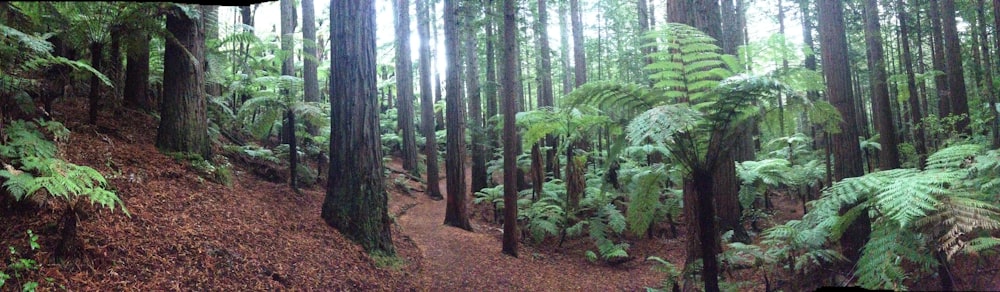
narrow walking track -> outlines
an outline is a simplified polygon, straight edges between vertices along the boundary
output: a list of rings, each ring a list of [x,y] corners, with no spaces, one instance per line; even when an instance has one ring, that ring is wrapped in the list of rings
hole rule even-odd
[[[394,193],[390,201],[395,214],[405,210],[397,219],[401,232],[415,242],[423,256],[423,275],[430,291],[644,291],[646,286],[654,287],[663,276],[651,270],[651,265],[640,259],[618,267],[609,267],[588,262],[582,254],[566,254],[538,251],[529,246],[521,245],[519,259],[501,254],[500,229],[473,220],[474,233],[442,224],[446,201],[433,201],[421,192],[410,196]],[[442,192],[446,189],[443,178],[440,183]]]

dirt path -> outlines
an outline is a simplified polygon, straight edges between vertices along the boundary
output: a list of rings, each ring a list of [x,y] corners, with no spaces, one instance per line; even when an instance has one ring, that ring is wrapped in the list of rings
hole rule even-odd
[[[397,221],[403,234],[410,237],[417,245],[423,256],[423,275],[430,291],[493,291],[498,289],[509,291],[641,291],[648,286],[655,286],[662,276],[650,269],[650,265],[640,259],[617,267],[611,267],[591,263],[577,250],[583,242],[567,243],[563,252],[548,250],[541,245],[538,249],[521,243],[519,248],[520,258],[515,258],[501,254],[501,233],[499,228],[476,220],[472,224],[475,231],[471,232],[443,225],[446,200],[435,201],[416,191],[412,196],[394,194],[391,200],[395,214],[407,207],[402,214],[397,216]],[[446,189],[444,180],[440,180],[441,191]]]

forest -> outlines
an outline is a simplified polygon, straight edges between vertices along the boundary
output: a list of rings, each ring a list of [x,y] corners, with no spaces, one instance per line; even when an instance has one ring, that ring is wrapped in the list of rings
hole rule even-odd
[[[0,287],[0,291],[320,290],[324,291],[809,291],[827,286],[895,290],[1000,290],[1000,4],[1000,0],[355,0],[282,0],[222,6],[157,2],[0,2]]]

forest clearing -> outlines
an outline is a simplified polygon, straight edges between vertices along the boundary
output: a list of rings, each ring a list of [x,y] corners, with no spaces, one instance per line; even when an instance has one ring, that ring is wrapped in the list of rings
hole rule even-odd
[[[230,7],[179,3],[89,2],[0,2],[0,249],[0,291],[301,291],[810,291],[824,286],[898,290],[1000,290],[1000,77],[1000,0],[369,0],[347,1],[279,0]]]

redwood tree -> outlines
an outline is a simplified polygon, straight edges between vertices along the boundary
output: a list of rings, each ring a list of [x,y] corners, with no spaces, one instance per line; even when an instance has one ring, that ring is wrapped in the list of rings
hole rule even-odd
[[[461,71],[461,60],[459,52],[460,46],[456,0],[445,0],[443,16],[447,66],[446,79],[446,106],[447,116],[446,129],[446,158],[447,203],[444,224],[467,230],[472,230],[468,217],[468,208],[465,173],[465,108],[462,100]]]
[[[169,34],[165,45],[163,83],[171,86],[164,86],[160,107],[161,117],[157,134],[156,145],[160,150],[189,152],[198,154],[207,159],[211,155],[207,126],[206,100],[203,88],[204,80],[204,73],[201,60],[204,60],[204,30],[201,18],[188,14],[178,3],[166,13],[166,27]]]
[[[330,17],[331,39],[339,40],[331,43],[331,68],[352,68],[352,70],[330,70],[331,127],[330,160],[327,194],[323,203],[321,216],[327,224],[334,227],[371,253],[394,254],[387,203],[388,197],[384,188],[380,128],[379,123],[375,63],[375,9],[373,0],[340,1],[331,0]]]
[[[817,4],[822,66],[826,81],[826,92],[832,105],[834,105],[844,120],[839,124],[840,132],[832,135],[834,162],[834,179],[839,180],[863,175],[862,156],[858,139],[858,129],[856,124],[849,121],[856,117],[854,100],[852,93],[847,42],[843,14],[843,3],[839,0],[820,0]],[[841,238],[840,242],[845,256],[853,261],[857,260],[870,232],[870,225],[867,213],[863,212]],[[845,212],[854,206],[847,206],[840,211]]]
[[[462,10],[466,25],[464,31],[464,41],[466,72],[466,93],[468,100],[469,128],[471,132],[471,191],[475,192],[487,187],[488,176],[486,163],[491,153],[486,150],[487,139],[483,121],[481,88],[479,79],[478,38],[479,26],[475,25],[477,17],[482,11],[478,1],[471,1]]]
[[[879,22],[878,0],[866,0],[864,12],[865,26],[864,30],[868,61],[872,104],[876,130],[879,134],[879,142],[883,148],[879,151],[879,166],[882,171],[901,167],[898,149],[898,140],[892,118],[892,111],[889,93],[882,42],[881,26]]]
[[[516,131],[515,118],[518,106],[517,102],[522,94],[520,81],[518,79],[519,64],[517,58],[505,57],[502,65],[503,71],[502,83],[503,113],[504,120],[503,137],[504,200],[504,212],[503,253],[514,257],[518,257],[517,207],[518,191],[516,187],[518,179],[517,164],[518,146],[520,139]],[[503,0],[503,56],[518,56],[516,6],[516,0]]]
[[[409,0],[394,0],[396,13],[395,31],[396,35],[396,75],[397,105],[398,113],[397,126],[401,132],[402,140],[402,166],[412,174],[418,175],[417,162],[417,154],[414,125],[414,111],[413,100],[414,96],[411,51],[410,46],[410,35]]]
[[[435,133],[435,122],[433,94],[431,84],[431,72],[430,68],[431,64],[430,51],[430,19],[428,9],[428,0],[416,0],[418,24],[418,31],[421,41],[419,50],[420,60],[419,66],[421,110],[421,129],[425,138],[425,146],[424,150],[426,163],[426,185],[427,195],[435,199],[441,199],[442,197],[438,183],[439,178],[438,173],[438,158],[437,145]]]
[[[955,11],[955,0],[941,0],[941,13],[943,37],[945,44],[945,60],[947,69],[946,73],[949,93],[948,95],[950,102],[950,114],[966,116],[959,119],[955,129],[961,134],[971,134],[968,102],[963,68],[962,64],[961,45],[958,35]]]

